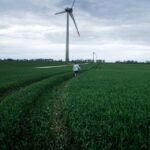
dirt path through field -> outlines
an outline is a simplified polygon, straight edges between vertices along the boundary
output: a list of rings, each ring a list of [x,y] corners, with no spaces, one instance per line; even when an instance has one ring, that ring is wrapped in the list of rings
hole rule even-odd
[[[53,106],[53,122],[52,127],[51,127],[55,134],[55,144],[54,149],[57,150],[73,150],[80,149],[79,145],[77,145],[74,141],[74,139],[70,130],[67,124],[66,120],[64,116],[64,91],[66,84],[67,86],[68,80],[57,87],[56,86],[53,90],[53,97],[54,101]]]
[[[63,150],[67,142],[67,129],[65,123],[65,121],[63,117],[63,96],[62,98],[65,83],[64,83],[58,87],[55,87],[53,90],[54,105],[53,106],[53,122],[52,127],[51,127],[55,134],[55,149],[58,150]]]
[[[36,67],[34,68],[41,69],[54,68],[55,68],[68,67],[73,65],[61,65],[59,66],[46,66],[40,67]],[[82,65],[87,65],[89,63],[85,63],[83,64],[79,64]]]

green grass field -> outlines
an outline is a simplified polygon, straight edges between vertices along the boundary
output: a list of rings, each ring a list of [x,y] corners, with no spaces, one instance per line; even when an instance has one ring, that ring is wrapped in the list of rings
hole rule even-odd
[[[65,95],[65,113],[69,128],[70,128],[74,138],[74,141],[80,145],[82,149],[126,149],[124,150],[133,149],[135,150],[140,149],[149,149],[150,129],[150,65],[102,65],[93,70],[81,75],[79,78],[71,80],[68,84],[66,88]]]
[[[123,150],[134,149],[149,149],[150,129],[150,65],[142,64],[129,65],[121,64],[95,64],[81,65],[82,70],[80,76],[76,77],[73,77],[71,65],[70,67],[46,69],[37,69],[34,67],[64,65],[64,63],[36,62],[16,62],[2,61],[0,64],[0,149],[19,149],[32,149],[36,150],[61,149],[105,150],[119,149]]]

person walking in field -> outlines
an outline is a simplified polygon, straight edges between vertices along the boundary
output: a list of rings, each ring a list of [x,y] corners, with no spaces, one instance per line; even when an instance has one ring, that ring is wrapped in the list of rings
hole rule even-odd
[[[80,68],[79,64],[75,63],[73,65],[73,70],[75,78],[78,74],[79,76],[79,72],[81,68]]]

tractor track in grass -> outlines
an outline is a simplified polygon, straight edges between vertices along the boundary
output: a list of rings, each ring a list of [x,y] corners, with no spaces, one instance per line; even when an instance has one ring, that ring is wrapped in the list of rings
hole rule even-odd
[[[13,135],[17,137],[18,137],[17,142],[15,141],[17,144],[22,145],[23,141],[25,143],[24,146],[25,149],[34,149],[39,150],[43,149],[54,150],[76,150],[76,149],[80,150],[82,148],[75,141],[69,128],[67,125],[63,110],[64,110],[64,89],[67,84],[67,82],[73,77],[70,77],[65,80],[64,80],[57,85],[51,87],[44,92],[46,94],[39,94],[38,100],[36,102],[34,99],[30,105],[26,107],[25,111],[21,114],[21,118],[19,122],[19,126],[20,128],[18,133],[17,131],[17,135]],[[47,109],[47,105],[51,105],[50,110],[46,110]],[[43,112],[45,111],[44,110],[49,112],[47,114]],[[42,115],[41,111],[42,112],[44,113],[44,117]],[[37,141],[41,143],[33,143]],[[46,126],[41,125],[46,123]],[[36,134],[35,131],[39,131]],[[21,147],[15,147],[18,148],[23,148]],[[42,100],[42,103],[39,101]]]
[[[13,86],[13,84],[11,87],[5,88],[0,88],[0,102],[4,99],[9,95],[12,93],[17,91],[21,89],[31,85],[32,84],[37,83],[35,82],[40,82],[41,81],[49,78],[52,77],[65,73],[67,73],[67,71],[65,71],[63,72],[51,74],[43,77],[36,78],[33,80],[29,80],[25,82],[21,82],[20,84],[16,85]]]
[[[68,81],[63,82],[59,85],[53,88],[52,94],[53,100],[54,98],[53,109],[53,123],[51,127],[52,131],[53,131],[55,136],[55,139],[54,144],[56,146],[51,149],[53,150],[81,150],[81,147],[78,142],[77,144],[71,130],[70,129],[67,123],[66,116],[65,118],[64,111],[64,103],[65,97],[64,92],[67,85],[67,82],[70,80],[66,80]],[[81,74],[85,72],[89,71],[93,69],[97,69],[99,67],[95,66],[87,70],[82,71]]]
[[[53,123],[51,127],[55,135],[55,139],[54,143],[55,147],[53,147],[53,150],[79,150],[81,149],[80,145],[78,145],[75,141],[71,131],[68,126],[67,123],[66,119],[64,115],[64,90],[67,84],[67,82],[63,82],[63,83],[56,87],[54,87],[53,92],[53,99],[55,99],[54,103],[53,104]]]
[[[71,63],[70,65],[66,65],[54,66],[49,66],[37,67],[34,68],[38,69],[46,69],[50,68],[48,69],[56,68],[60,68],[72,66]],[[88,65],[90,63],[84,63],[82,64],[78,64],[81,65]]]
[[[67,71],[63,71],[61,72],[52,74],[44,76],[30,80],[25,81],[18,83],[10,85],[12,86],[6,87],[0,87],[0,102],[4,99],[10,94],[19,90],[28,86],[37,82],[39,82],[48,78],[51,77],[55,76],[60,74],[67,73]],[[64,65],[62,66],[47,66],[51,69],[59,67],[68,67],[72,65]],[[84,63],[86,64],[80,64],[82,65],[86,65],[89,63]],[[43,67],[37,67],[36,68],[40,69]],[[83,72],[87,71],[85,70],[81,71]],[[90,68],[91,69],[94,67]]]
[[[72,77],[72,73],[64,73],[66,74],[59,75],[56,77],[48,79],[37,84],[33,85],[29,88],[27,88],[18,93],[17,97],[12,97],[12,96],[7,99],[7,101],[3,101],[3,105],[1,105],[0,110],[3,112],[0,116],[0,122],[2,123],[0,127],[0,131],[2,131],[0,135],[0,142],[4,143],[0,147],[2,146],[9,149],[20,149],[25,148],[30,149],[34,147],[32,146],[36,147],[33,149],[42,149],[44,146],[46,150],[50,145],[44,142],[45,141],[49,143],[49,141],[44,139],[47,138],[47,134],[48,132],[48,136],[53,133],[49,133],[50,127],[46,125],[48,123],[51,116],[51,108],[47,109],[47,108],[51,102],[52,98],[51,97],[51,92],[53,88],[53,87],[57,86],[63,82],[68,80]],[[30,93],[30,89],[32,89],[32,87],[35,87],[34,92]],[[22,104],[18,103],[18,97]],[[50,115],[49,118],[45,118],[46,115]],[[16,107],[11,107],[13,103]],[[3,108],[7,105],[7,109]],[[8,107],[8,102],[11,104]],[[15,102],[13,100],[14,98],[16,99]],[[51,101],[48,104],[47,101]],[[10,103],[10,102],[10,98],[12,102]],[[13,113],[8,113],[11,111]],[[29,95],[28,97],[28,93],[29,91]],[[48,94],[49,98],[46,94]],[[20,98],[21,95],[21,100]]]
[[[53,149],[51,150],[64,149],[71,150],[75,147],[78,147],[74,142],[70,132],[67,127],[65,119],[63,115],[63,90],[65,86],[67,81],[73,77],[71,73],[63,73],[56,76],[50,77],[49,78],[35,83],[25,87],[8,96],[5,101],[0,104],[0,109],[2,113],[0,116],[0,121],[2,124],[0,127],[0,131],[3,131],[0,135],[0,140],[3,144],[3,148],[14,149],[23,149],[21,148],[30,149]],[[86,71],[93,69],[91,68],[86,70],[82,71],[82,73]]]
[[[53,145],[54,145],[52,149],[55,150],[62,150],[66,149],[66,150],[68,149],[69,150],[70,140],[70,134],[68,129],[66,123],[63,112],[63,105],[64,99],[63,99],[65,84],[66,86],[67,82],[68,81],[64,82],[58,86],[53,88],[52,95],[53,99],[54,99],[52,115],[53,121],[51,126],[51,130],[52,130],[55,136],[55,139]]]

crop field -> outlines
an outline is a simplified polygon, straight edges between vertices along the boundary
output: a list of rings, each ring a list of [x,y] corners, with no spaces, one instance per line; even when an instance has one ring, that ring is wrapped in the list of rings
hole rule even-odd
[[[19,62],[1,61],[0,64],[0,149],[4,150],[11,149],[19,150],[21,149],[46,150],[50,149],[55,150],[61,149],[76,150],[106,150],[119,149],[123,150],[134,149],[149,149],[150,129],[150,65],[142,64],[137,64],[133,65],[127,64],[91,64],[81,65],[81,72],[79,76],[75,77],[73,75],[71,66],[60,68],[52,68],[38,69],[34,67],[50,66],[63,65],[67,63],[37,62]]]
[[[144,149],[149,149],[150,133],[150,65],[116,65],[118,64],[110,65],[105,65],[97,66],[97,68],[90,71],[84,74],[81,74],[80,78],[72,79],[68,84],[65,90],[65,102],[64,106],[65,116],[67,120],[68,125],[71,130],[75,143],[80,146],[81,149],[116,149],[126,150],[133,149],[131,150]]]
[[[10,62],[2,61],[0,64],[0,149],[51,149],[56,146],[55,133],[56,126],[53,130],[53,126],[56,116],[54,119],[55,113],[53,106],[55,105],[57,88],[66,81],[72,78],[73,76],[72,70],[71,66],[62,68],[40,69],[34,68],[37,67],[48,66],[65,65],[62,63],[36,62]],[[86,65],[82,67],[82,72],[86,71],[92,67],[92,65],[88,66]]]

